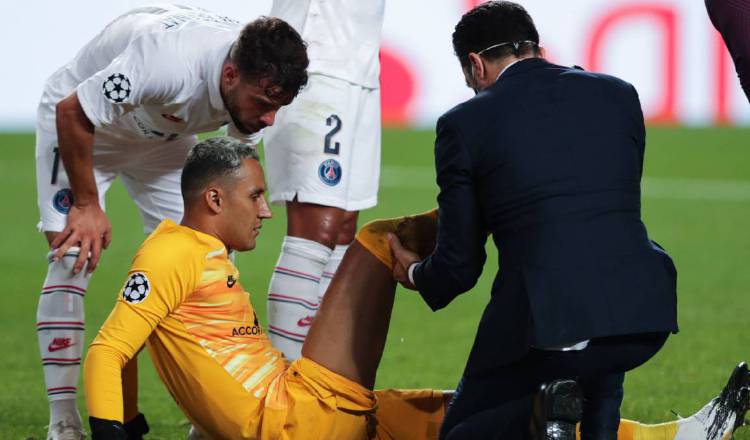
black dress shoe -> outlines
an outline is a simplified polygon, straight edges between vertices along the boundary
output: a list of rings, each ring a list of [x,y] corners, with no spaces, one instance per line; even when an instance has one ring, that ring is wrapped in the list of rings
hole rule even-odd
[[[576,440],[576,425],[581,421],[583,402],[583,393],[577,382],[570,380],[557,380],[542,385],[534,400],[534,410],[533,417],[532,438],[536,440]]]

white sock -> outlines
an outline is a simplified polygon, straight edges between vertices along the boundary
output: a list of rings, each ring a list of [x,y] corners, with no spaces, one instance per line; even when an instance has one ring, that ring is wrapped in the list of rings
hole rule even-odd
[[[725,440],[731,438],[736,418],[736,414],[731,412],[715,437],[708,438],[708,429],[718,415],[713,405],[713,399],[696,413],[689,417],[681,419],[677,421],[678,428],[673,440],[691,440],[696,438],[711,440]]]
[[[345,245],[336,245],[325,267],[320,280],[318,294],[319,302],[322,302],[323,297],[345,254],[350,244]]]
[[[300,358],[302,345],[319,306],[318,287],[323,270],[333,250],[314,241],[296,237],[286,236],[282,244],[281,253],[270,282],[268,297],[268,332],[273,345],[284,353],[289,360]]]
[[[50,426],[60,421],[63,421],[65,425],[72,425],[81,427],[81,420],[78,411],[75,398],[71,399],[67,398],[63,400],[55,400],[50,402]]]
[[[75,402],[79,374],[84,342],[84,297],[90,278],[85,274],[86,268],[74,276],[72,269],[79,254],[79,248],[71,248],[59,262],[51,261],[52,251],[48,255],[49,265],[46,279],[42,288],[37,311],[37,332],[48,398],[50,402],[50,425],[64,420],[67,424],[80,424],[80,417]]]

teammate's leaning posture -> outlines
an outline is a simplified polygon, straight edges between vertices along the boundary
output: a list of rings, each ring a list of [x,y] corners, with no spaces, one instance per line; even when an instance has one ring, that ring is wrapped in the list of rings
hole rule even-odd
[[[192,423],[211,439],[435,439],[450,392],[426,390],[372,392],[376,372],[383,350],[396,287],[391,274],[391,252],[385,236],[395,232],[407,247],[423,255],[430,252],[435,239],[436,213],[367,224],[358,234],[330,288],[303,347],[302,357],[290,364],[271,343],[258,322],[248,293],[243,289],[239,273],[228,257],[228,251],[253,250],[262,222],[272,216],[264,197],[263,173],[254,150],[229,139],[217,137],[198,144],[189,157],[181,179],[186,215],[180,225],[166,219],[139,249],[115,307],[93,343],[86,360],[84,379],[93,439],[124,439],[123,390],[131,379],[123,371],[145,342],[163,382]],[[620,440],[718,439],[732,432],[747,408],[741,397],[750,380],[745,365],[737,368],[720,398],[689,418],[661,425],[644,425],[627,421],[621,423]],[[714,436],[705,434],[710,426],[717,426]]]
[[[358,212],[376,205],[380,167],[380,77],[379,52],[385,0],[352,1],[340,0],[274,0],[270,15],[286,20],[300,33],[308,45],[309,65],[309,83],[292,104],[279,112],[275,126],[265,131],[264,141],[271,202],[287,205],[287,231],[268,291],[269,332],[272,342],[291,359],[299,358],[302,344],[326,290],[356,232]]]
[[[228,134],[253,144],[252,134],[273,123],[277,109],[291,101],[307,80],[305,69],[308,63],[305,46],[297,32],[282,20],[262,18],[244,26],[232,19],[196,8],[167,5],[136,8],[114,20],[50,78],[45,86],[38,112],[36,147],[36,162],[40,226],[52,249],[37,312],[39,343],[51,413],[48,438],[82,438],[80,418],[74,402],[83,346],[84,300],[90,277],[111,238],[110,222],[104,212],[104,194],[118,175],[141,212],[145,232],[151,232],[162,219],[170,218],[179,221],[182,215],[179,175],[189,148],[195,143],[195,134],[228,126]]]

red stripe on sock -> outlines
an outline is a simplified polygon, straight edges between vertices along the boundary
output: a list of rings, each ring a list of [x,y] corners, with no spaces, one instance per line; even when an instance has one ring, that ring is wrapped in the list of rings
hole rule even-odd
[[[305,338],[306,336],[307,335],[303,334],[296,333],[281,329],[277,327],[269,325],[269,329],[285,334],[302,338]]]
[[[42,289],[43,291],[53,289],[60,289],[64,288],[69,289],[76,290],[82,293],[86,293],[86,290],[77,286],[71,285],[54,285],[50,286],[43,286]]]
[[[48,392],[53,391],[71,390],[75,391],[77,388],[78,387],[73,387],[67,386],[69,387],[64,387],[48,388],[47,390]]]
[[[276,266],[275,270],[279,270],[303,276],[314,278],[319,281],[319,277],[312,274],[310,274],[280,266]]]
[[[311,302],[304,299],[285,295],[283,295],[276,293],[269,293],[268,296],[269,297],[281,298],[291,300],[303,302],[313,307],[319,307],[320,303]]]

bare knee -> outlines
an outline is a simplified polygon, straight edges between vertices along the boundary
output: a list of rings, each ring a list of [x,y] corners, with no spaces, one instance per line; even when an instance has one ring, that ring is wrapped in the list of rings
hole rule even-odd
[[[336,242],[337,245],[347,245],[353,242],[357,231],[358,211],[345,211],[344,217],[340,226]]]
[[[44,233],[46,237],[49,246],[51,244],[60,233],[61,232],[53,231],[45,231]]]
[[[287,235],[307,239],[324,245],[332,249],[338,244],[339,235],[341,231],[341,227],[347,213],[345,210],[333,207],[293,201],[287,203],[287,214],[288,218]],[[353,231],[351,234],[353,240]]]

